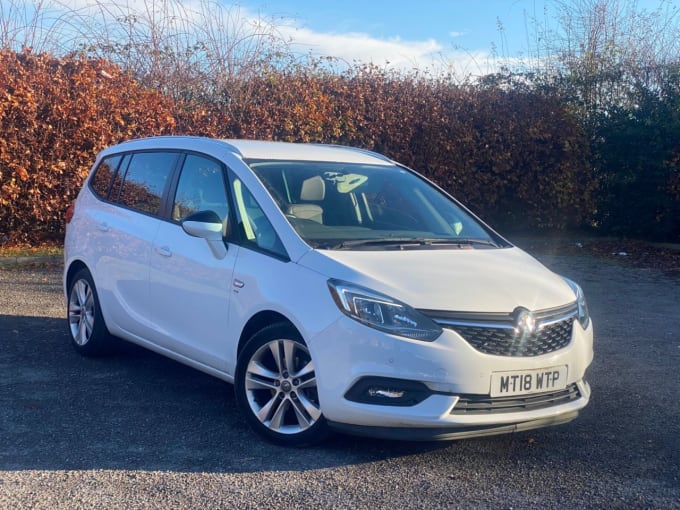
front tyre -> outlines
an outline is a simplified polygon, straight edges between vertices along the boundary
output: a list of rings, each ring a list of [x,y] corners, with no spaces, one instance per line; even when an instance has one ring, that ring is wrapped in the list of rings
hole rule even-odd
[[[91,274],[87,269],[83,268],[74,275],[69,284],[67,312],[71,343],[77,352],[85,356],[98,356],[110,352],[112,345],[112,339],[104,322],[96,289]]]
[[[288,446],[299,446],[317,443],[328,435],[328,427],[320,409],[314,365],[309,351],[297,331],[290,325],[282,323],[269,326],[256,333],[246,344],[238,359],[235,381],[236,397],[250,424],[255,431],[273,443]]]

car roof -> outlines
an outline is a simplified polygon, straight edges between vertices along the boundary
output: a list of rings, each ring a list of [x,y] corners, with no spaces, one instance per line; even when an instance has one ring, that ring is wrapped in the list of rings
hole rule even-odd
[[[391,165],[395,163],[385,156],[365,149],[336,145],[308,143],[297,143],[231,139],[216,139],[204,137],[178,136],[158,136],[127,141],[105,150],[106,154],[131,150],[173,149],[190,150],[226,149],[244,159],[254,159],[337,162],[382,165]]]
[[[384,164],[393,162],[388,158],[378,153],[363,149],[340,145],[308,143],[298,143],[263,141],[246,140],[224,140],[236,148],[245,159],[268,159],[321,161]]]

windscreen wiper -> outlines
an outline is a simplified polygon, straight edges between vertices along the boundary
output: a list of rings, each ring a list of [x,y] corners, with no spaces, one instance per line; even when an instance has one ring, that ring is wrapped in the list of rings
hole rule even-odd
[[[494,247],[498,248],[500,246],[492,240],[485,239],[473,238],[462,238],[460,239],[453,239],[449,240],[451,244],[468,245],[480,245]]]
[[[343,241],[329,248],[337,250],[356,248],[354,247],[382,246],[386,247],[391,246],[395,246],[401,249],[407,248],[410,246],[431,246],[435,245],[442,246],[467,246],[476,244],[486,246],[499,247],[491,241],[483,239],[449,238],[403,237],[387,237],[383,238],[374,238],[349,240]]]

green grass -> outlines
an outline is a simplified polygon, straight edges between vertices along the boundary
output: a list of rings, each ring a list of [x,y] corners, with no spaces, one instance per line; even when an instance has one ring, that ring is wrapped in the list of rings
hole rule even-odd
[[[20,246],[12,246],[0,245],[0,257],[12,257],[35,256],[63,255],[63,246],[59,245],[26,246],[18,245]]]

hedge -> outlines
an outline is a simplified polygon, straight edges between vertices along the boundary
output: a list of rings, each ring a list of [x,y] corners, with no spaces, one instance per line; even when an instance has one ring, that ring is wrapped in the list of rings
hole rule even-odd
[[[589,141],[573,113],[556,94],[471,84],[458,85],[450,80],[392,74],[371,66],[355,67],[343,73],[332,73],[311,65],[271,70],[203,100],[179,103],[144,87],[109,62],[76,57],[56,58],[49,55],[0,51],[0,126],[0,241],[34,244],[62,239],[64,211],[76,196],[98,150],[130,138],[162,134],[194,134],[306,142],[340,143],[376,150],[417,169],[454,194],[490,223],[508,227],[571,229],[591,222],[595,211],[596,181],[589,163]]]

